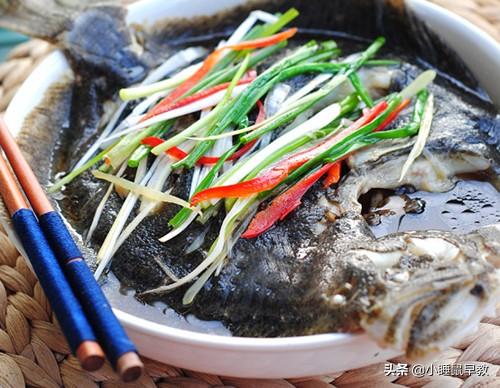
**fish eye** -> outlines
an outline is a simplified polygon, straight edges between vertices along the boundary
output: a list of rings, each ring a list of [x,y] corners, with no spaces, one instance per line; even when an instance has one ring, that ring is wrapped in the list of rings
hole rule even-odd
[[[484,287],[480,284],[476,284],[470,291],[471,295],[477,296],[480,297],[484,294]]]

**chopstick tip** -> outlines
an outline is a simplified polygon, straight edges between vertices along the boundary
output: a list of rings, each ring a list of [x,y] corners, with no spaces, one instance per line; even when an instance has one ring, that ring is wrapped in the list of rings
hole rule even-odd
[[[101,368],[105,361],[105,356],[103,351],[101,347],[97,342],[93,341],[83,341],[80,345],[76,351],[76,355],[80,362],[83,369],[90,372],[95,371]]]
[[[143,375],[144,366],[140,358],[136,353],[131,351],[124,354],[117,360],[116,369],[123,382],[127,383],[129,382],[133,382],[139,379]]]

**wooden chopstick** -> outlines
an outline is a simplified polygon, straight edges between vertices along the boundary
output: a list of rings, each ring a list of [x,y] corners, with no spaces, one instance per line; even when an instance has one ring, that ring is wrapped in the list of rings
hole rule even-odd
[[[42,232],[36,218],[25,199],[7,163],[1,154],[0,149],[0,193],[12,218],[16,230],[28,255],[33,268],[60,324],[61,328],[69,342],[71,348],[85,370],[94,371],[102,367],[104,360],[104,354],[99,344],[90,325],[86,319],[82,308],[60,268],[56,258]]]
[[[64,272],[87,316],[108,358],[124,382],[135,381],[142,375],[144,367],[133,344],[130,340],[114,314],[111,307],[87,265],[60,215],[54,210],[45,193],[14,139],[10,133],[2,117],[0,117],[0,146],[4,151],[25,193],[39,220],[41,228],[55,253]]]

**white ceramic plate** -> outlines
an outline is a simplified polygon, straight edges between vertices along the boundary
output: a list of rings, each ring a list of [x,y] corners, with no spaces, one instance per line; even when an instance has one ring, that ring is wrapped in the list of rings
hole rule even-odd
[[[381,349],[364,335],[328,334],[286,338],[245,338],[220,336],[190,332],[151,322],[115,309],[117,315],[143,355],[176,366],[215,374],[257,378],[298,377],[320,375],[365,366],[397,355],[393,350]],[[490,81],[500,79],[500,46],[484,32],[463,19],[439,7],[422,0],[408,0],[409,5],[461,56],[485,89],[496,102],[500,104],[500,84]],[[64,74],[70,71],[64,56],[56,51],[42,62],[21,87],[7,110],[6,119],[14,134],[19,131],[26,116],[41,100],[46,89]],[[196,0],[144,0],[130,6],[128,18],[129,23],[150,23],[169,17],[187,17],[212,14],[222,9],[245,2],[245,0],[220,0],[216,1]]]

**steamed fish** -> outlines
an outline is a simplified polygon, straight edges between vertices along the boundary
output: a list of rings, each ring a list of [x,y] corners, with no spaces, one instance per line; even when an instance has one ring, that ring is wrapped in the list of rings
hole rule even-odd
[[[142,302],[162,301],[181,314],[193,314],[201,319],[222,321],[236,336],[290,336],[332,332],[366,332],[380,344],[404,351],[411,357],[424,356],[454,343],[471,331],[500,299],[500,225],[478,225],[476,232],[457,234],[447,230],[403,231],[376,239],[365,218],[360,198],[375,189],[450,192],[460,180],[479,176],[499,189],[500,119],[496,109],[456,56],[398,1],[296,1],[259,1],[210,19],[171,22],[157,30],[135,31],[124,26],[123,11],[113,6],[72,6],[69,15],[57,8],[46,26],[29,27],[42,14],[37,2],[4,2],[0,23],[59,43],[71,60],[76,80],[62,80],[27,120],[19,140],[47,187],[100,152],[105,154],[101,173],[84,172],[69,180],[53,199],[82,239],[91,236],[83,248],[100,275],[109,265],[122,284],[134,288]],[[191,127],[198,130],[181,139],[177,153],[213,145],[202,157],[215,158],[230,149],[249,126],[280,115],[281,110],[330,87],[320,99],[264,135],[244,153],[224,164],[215,176],[221,179],[246,168],[245,159],[263,163],[289,145],[275,146],[301,128],[319,126],[296,151],[337,133],[342,133],[382,103],[395,107],[404,102],[400,94],[430,67],[435,66],[440,74],[434,83],[420,87],[434,99],[428,135],[416,141],[418,129],[402,137],[383,140],[341,155],[345,162],[340,181],[326,190],[319,180],[298,200],[302,204],[254,238],[239,238],[255,213],[268,207],[274,197],[227,198],[224,204],[211,197],[199,206],[204,216],[188,218],[187,226],[174,237],[169,223],[181,209],[167,199],[189,200],[212,167],[184,164],[180,169],[171,153],[151,155],[142,139],[122,143],[143,131],[156,135],[155,148]],[[260,7],[261,25],[273,25],[290,5],[300,10],[298,44],[292,40],[292,29],[262,37],[268,46],[248,56],[237,55],[221,70],[221,80],[234,83],[197,100],[159,112],[169,118],[139,128],[153,106],[203,66],[196,62],[207,55],[206,47],[188,47],[192,41],[213,49],[219,36],[225,36],[236,51],[255,47],[237,45],[242,42],[242,15]],[[232,137],[194,139],[212,134],[215,123],[225,123],[223,113],[210,122],[210,114],[248,92],[254,81],[259,83],[264,112],[254,107],[223,127]],[[165,69],[170,57],[183,63],[162,75],[164,81],[140,84],[121,91],[119,96],[137,100],[107,109],[110,96],[116,97],[119,86],[139,82],[148,68]],[[287,79],[284,75],[298,55],[310,52],[310,62],[322,73],[301,72]],[[369,42],[382,33],[388,42],[381,56],[389,59],[368,64]],[[391,121],[391,128],[413,128],[411,109],[402,107],[397,119]],[[401,170],[416,142],[426,143],[402,178]],[[313,37],[318,41],[332,38],[331,29],[345,33],[334,42],[306,42]],[[268,88],[261,75],[273,73],[279,81]],[[142,49],[136,50],[132,44],[136,35],[141,37]],[[243,210],[233,221],[227,217],[240,205]],[[118,149],[127,149],[117,156],[112,143],[121,138]],[[209,271],[191,275],[206,263]],[[105,30],[113,39],[96,39]],[[373,15],[361,24],[358,15]],[[219,256],[213,256],[219,245],[225,245]],[[255,58],[253,70],[246,67]],[[43,161],[35,155],[48,155]]]

